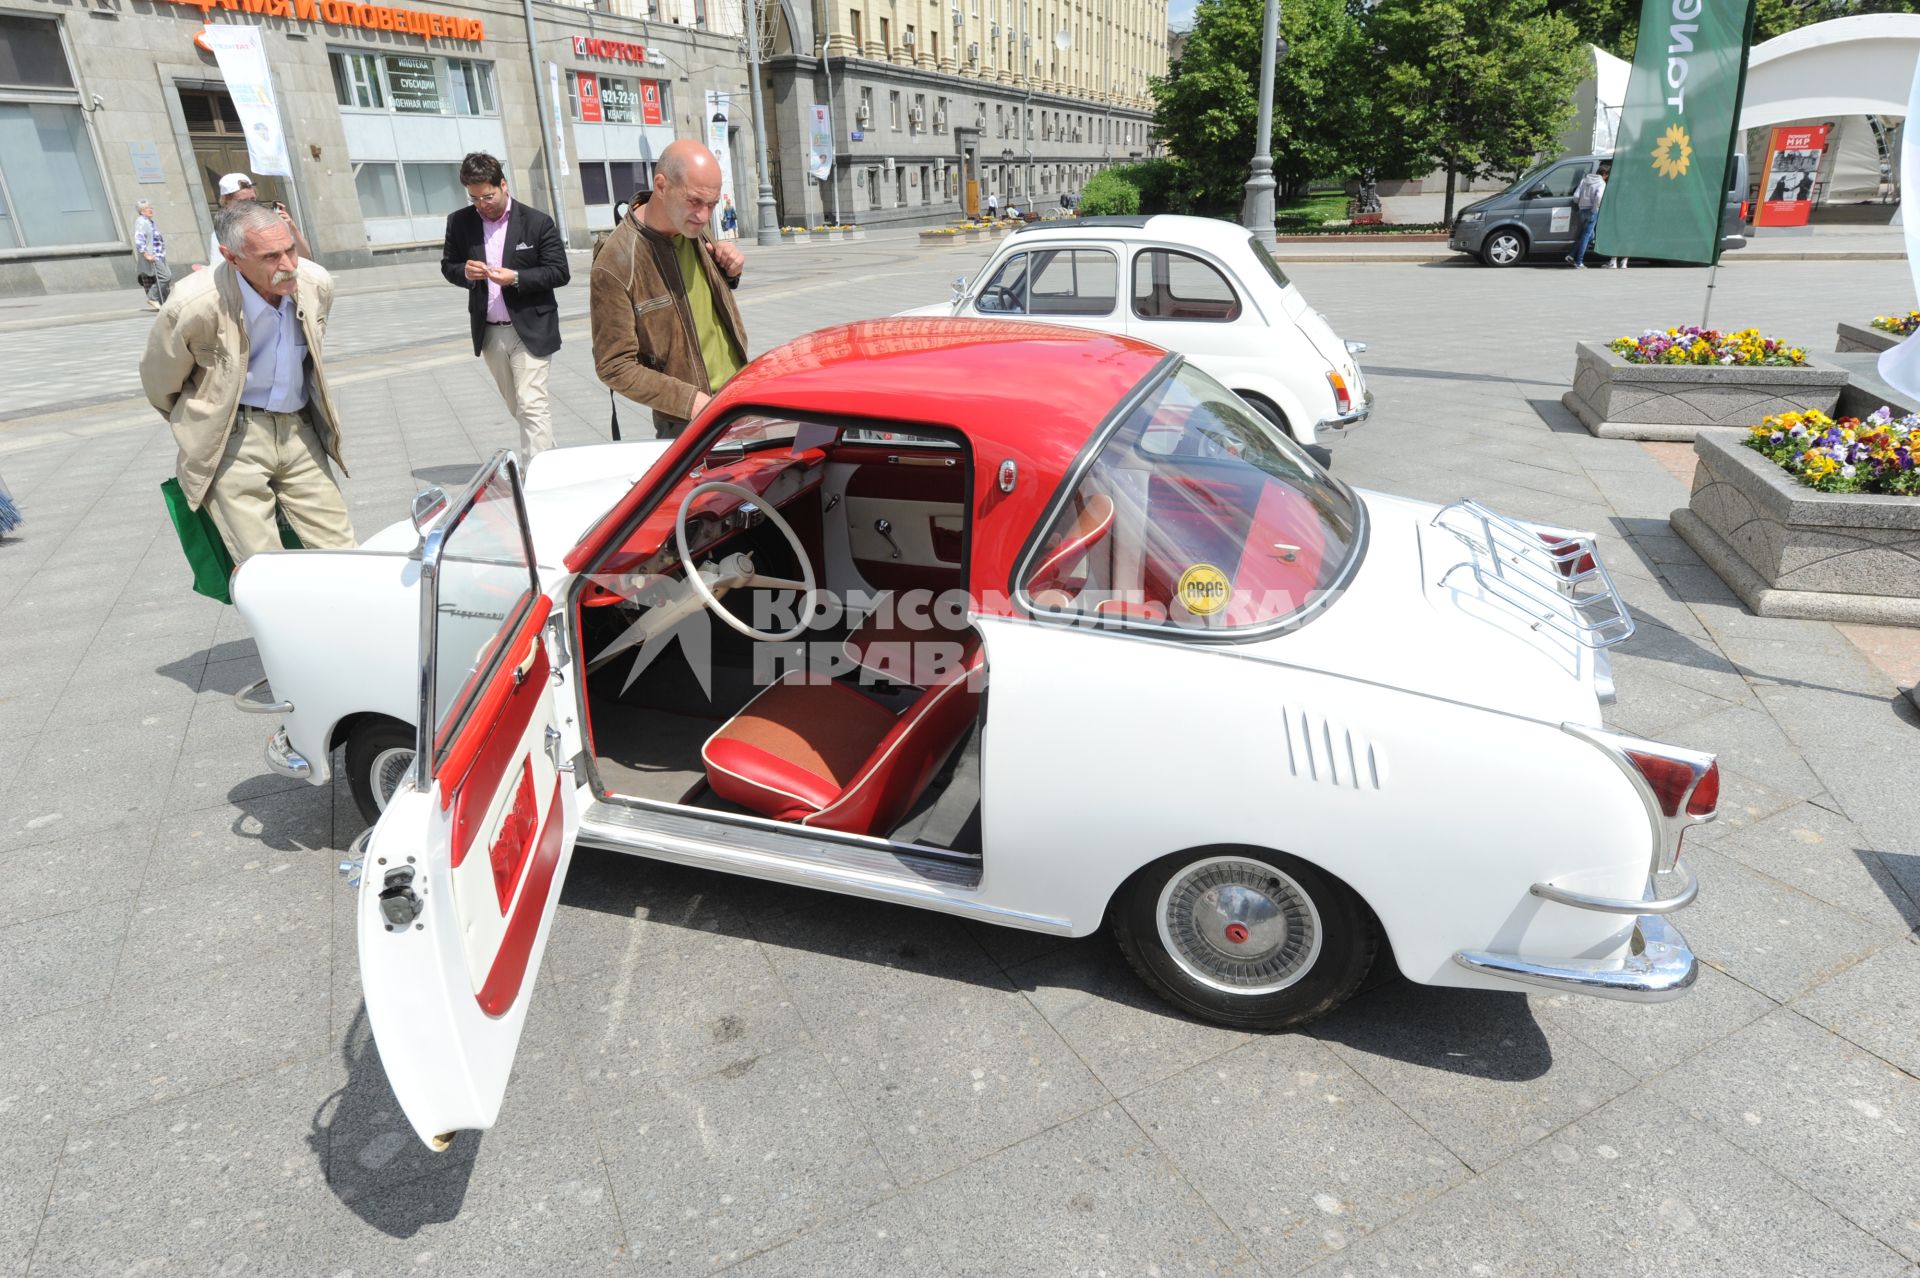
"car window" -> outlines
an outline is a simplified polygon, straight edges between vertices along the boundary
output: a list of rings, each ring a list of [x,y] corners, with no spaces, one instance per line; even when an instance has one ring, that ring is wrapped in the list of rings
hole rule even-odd
[[[1118,265],[1116,254],[1106,250],[1082,248],[1035,250],[1029,256],[1029,301],[1031,314],[1087,317],[1111,315],[1117,299]]]
[[[1516,194],[1528,190],[1545,174],[1552,165],[1551,161],[1533,167],[1514,180],[1510,185],[1502,190],[1500,194]]]
[[[495,470],[471,505],[445,535],[438,558],[434,589],[433,666],[434,739],[443,753],[477,697],[490,682],[503,656],[499,649],[503,636],[512,636],[535,599],[536,588],[511,481],[504,468]]]
[[[1027,254],[1017,253],[1008,257],[981,288],[976,299],[976,309],[982,312],[1002,314],[1011,313],[1025,314],[1027,307]]]
[[[1134,258],[1132,294],[1133,313],[1140,318],[1226,322],[1236,319],[1241,312],[1241,303],[1231,284],[1215,267],[1194,255],[1167,249],[1149,249],[1140,251]]]
[[[1537,185],[1544,186],[1548,195],[1555,197],[1566,197],[1572,195],[1580,180],[1589,170],[1591,166],[1583,162],[1563,165],[1554,169]]]
[[[1113,429],[1036,544],[1014,583],[1032,612],[1182,631],[1221,632],[1268,627],[1300,616],[1330,597],[1350,571],[1360,545],[1361,513],[1353,498],[1286,437],[1213,379],[1187,364]]]
[[[1286,288],[1290,281],[1265,245],[1256,237],[1250,237],[1248,242],[1256,259],[1279,286]]]

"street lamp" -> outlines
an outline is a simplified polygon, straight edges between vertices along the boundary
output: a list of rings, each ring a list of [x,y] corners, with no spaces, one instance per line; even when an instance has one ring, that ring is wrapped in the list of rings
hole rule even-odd
[[[780,244],[778,218],[770,178],[760,76],[758,10],[755,0],[746,0],[747,41],[750,78],[750,92],[759,179],[758,195],[757,242],[761,247]]]
[[[1243,224],[1265,245],[1271,247],[1275,242],[1275,182],[1272,171],[1271,138],[1273,85],[1276,64],[1287,48],[1279,36],[1280,0],[1266,0],[1265,6],[1256,144],[1243,207]]]

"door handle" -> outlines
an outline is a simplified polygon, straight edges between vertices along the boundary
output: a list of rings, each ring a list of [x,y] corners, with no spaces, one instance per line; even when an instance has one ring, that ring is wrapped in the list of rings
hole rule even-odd
[[[902,552],[892,536],[892,523],[884,517],[876,519],[873,526],[876,533],[886,540],[892,551],[892,558],[897,560],[902,558]]]

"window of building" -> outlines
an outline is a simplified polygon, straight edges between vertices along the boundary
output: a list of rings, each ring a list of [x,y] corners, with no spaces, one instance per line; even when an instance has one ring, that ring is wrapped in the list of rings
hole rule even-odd
[[[498,102],[492,62],[452,59],[416,53],[392,53],[376,55],[344,50],[328,51],[338,105],[346,108],[389,111],[407,115],[497,116]]]
[[[338,104],[344,106],[365,109],[384,109],[385,105],[377,62],[375,55],[359,53],[335,53],[330,56]]]
[[[495,114],[494,89],[491,63],[462,59],[450,59],[447,63],[449,89],[454,114],[475,116]]]
[[[367,218],[406,217],[406,208],[402,198],[397,166],[391,163],[366,162],[355,165],[354,176],[363,216]]]
[[[912,113],[910,120],[916,129],[924,130],[927,126],[927,118],[925,112],[926,100],[924,94],[916,93],[914,96]]]
[[[919,184],[921,189],[923,205],[930,205],[933,201],[933,194],[932,171],[930,166],[921,166],[919,172]]]
[[[650,167],[644,162],[610,161],[585,161],[580,165],[584,202],[588,205],[611,205],[630,200],[637,192],[651,189]]]
[[[861,10],[855,9],[850,11],[850,20],[851,33],[856,53],[864,53],[865,43],[864,25]]]
[[[353,165],[353,174],[363,216],[368,219],[391,218],[441,218],[468,203],[468,195],[459,181],[459,166],[457,161],[408,161],[403,164],[383,161],[355,161]]]
[[[902,130],[902,96],[900,91],[895,90],[889,92],[889,119],[891,129],[895,131]]]
[[[469,202],[467,193],[459,181],[459,165],[452,163],[432,163],[410,162],[405,165],[404,172],[409,206],[416,216],[450,213]]]
[[[890,58],[892,52],[891,20],[883,16],[880,20],[880,43],[884,54]]]
[[[118,238],[98,162],[56,20],[0,14],[0,250],[111,243]]]
[[[569,113],[576,122],[587,124],[671,124],[671,85],[668,81],[636,80],[578,70],[566,72],[569,95]]]
[[[873,88],[863,86],[860,90],[860,104],[857,122],[862,128],[872,128],[873,112]]]
[[[707,26],[708,16],[707,0],[693,0],[695,26],[703,29]]]

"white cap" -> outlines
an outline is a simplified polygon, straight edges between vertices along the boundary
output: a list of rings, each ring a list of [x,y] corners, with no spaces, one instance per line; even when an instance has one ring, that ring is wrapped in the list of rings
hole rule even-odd
[[[251,188],[253,183],[249,176],[243,173],[236,172],[227,174],[220,178],[218,184],[218,196],[223,199],[232,195],[242,188]]]

